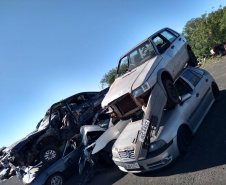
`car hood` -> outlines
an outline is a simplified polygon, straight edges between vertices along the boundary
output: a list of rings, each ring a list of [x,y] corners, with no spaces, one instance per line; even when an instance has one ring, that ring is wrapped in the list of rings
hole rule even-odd
[[[128,93],[132,93],[133,91],[139,87],[145,82],[155,69],[161,60],[163,58],[160,56],[154,56],[156,57],[150,59],[146,62],[137,67],[121,76],[115,79],[114,83],[111,86],[108,92],[102,102],[102,106],[103,108],[107,107],[110,103],[122,96]]]
[[[137,138],[138,132],[141,128],[141,120],[139,120],[135,122],[130,122],[123,131],[120,135],[116,141],[114,145],[114,148],[117,148],[118,151],[133,150],[135,144],[133,143],[136,138]]]
[[[18,152],[16,151],[18,151],[31,140],[35,137],[40,135],[43,134],[44,131],[45,133],[46,129],[42,129],[44,130],[35,130],[29,134],[25,137],[14,143],[8,147],[7,147],[5,151],[8,153],[10,151]]]

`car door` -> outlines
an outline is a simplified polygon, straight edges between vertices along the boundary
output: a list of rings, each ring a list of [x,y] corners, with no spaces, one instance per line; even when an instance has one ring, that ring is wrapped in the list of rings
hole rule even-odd
[[[76,143],[73,141],[71,140],[67,142],[64,150],[63,156],[64,168],[64,172],[69,175],[70,174],[71,174],[77,170],[78,166],[78,162],[82,152],[82,146],[76,146]]]
[[[176,36],[166,30],[164,30],[157,35],[152,38],[153,43],[157,46],[156,47],[163,58],[165,63],[164,67],[170,72],[174,79],[178,74],[180,70],[181,71],[183,66],[182,65],[179,61],[178,58],[178,51],[175,45],[174,41],[176,40]]]
[[[170,29],[169,31],[167,28],[167,32],[168,31],[174,35],[176,36],[176,38],[174,42],[174,45],[178,52],[178,59],[179,63],[183,64],[185,65],[188,60],[189,56],[188,57],[187,44],[185,38],[181,35],[174,31]]]
[[[199,71],[190,69],[188,70],[187,70],[182,74],[182,78],[191,86],[193,90],[192,93],[192,97],[190,101],[189,99],[189,106],[186,111],[187,119],[188,123],[190,124],[192,129],[195,131],[198,127],[208,106],[208,105],[211,101],[211,90],[208,81],[205,76],[203,71]]]

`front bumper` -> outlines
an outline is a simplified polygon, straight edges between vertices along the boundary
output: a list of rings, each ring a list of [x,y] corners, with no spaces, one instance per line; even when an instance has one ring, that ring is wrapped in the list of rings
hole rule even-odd
[[[146,172],[156,170],[164,167],[168,165],[175,159],[180,155],[177,145],[177,141],[176,136],[172,141],[168,143],[166,148],[164,148],[164,146],[158,150],[148,154],[146,158],[147,159],[135,161],[135,159],[126,161],[124,160],[120,160],[120,158],[113,158],[114,163],[119,167],[119,169],[125,172],[136,173]],[[139,168],[129,169],[127,169],[124,167],[129,165],[127,164],[133,164],[138,162]]]

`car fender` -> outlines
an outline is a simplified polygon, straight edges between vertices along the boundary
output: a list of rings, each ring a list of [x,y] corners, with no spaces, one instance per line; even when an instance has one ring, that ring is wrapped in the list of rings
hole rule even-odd
[[[94,154],[98,152],[104,148],[109,142],[118,138],[118,137],[130,121],[131,120],[121,120],[114,126],[109,128],[97,139],[95,143],[96,143],[94,148],[92,152],[92,154]]]
[[[89,145],[88,144],[88,141],[87,134],[90,132],[104,131],[103,132],[107,129],[106,128],[102,128],[98,125],[85,125],[80,128],[80,133],[82,136],[82,141],[85,146]]]

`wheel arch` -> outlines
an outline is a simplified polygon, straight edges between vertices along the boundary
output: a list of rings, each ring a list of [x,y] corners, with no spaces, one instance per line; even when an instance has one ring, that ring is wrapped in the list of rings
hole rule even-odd
[[[191,50],[191,47],[188,43],[187,45],[187,49],[190,50]]]
[[[177,134],[180,127],[184,127],[188,129],[192,134],[193,136],[194,134],[192,129],[188,124],[184,123],[182,124],[178,127],[177,132]]]
[[[157,84],[158,82],[160,86],[164,89],[163,87],[162,80],[166,79],[170,79],[173,83],[173,78],[169,71],[165,70],[167,69],[162,68],[158,70],[157,75]]]
[[[211,83],[211,90],[213,95],[216,101],[217,99],[218,101],[218,99],[220,95],[220,91],[218,86],[216,82],[213,80]]]

